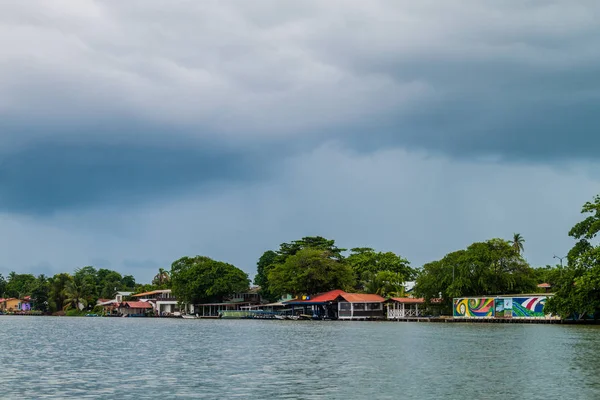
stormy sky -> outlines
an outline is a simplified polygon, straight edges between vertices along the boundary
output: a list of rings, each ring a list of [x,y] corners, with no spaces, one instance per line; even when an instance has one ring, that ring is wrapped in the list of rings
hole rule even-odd
[[[37,1],[5,0],[0,5],[0,273],[16,272],[52,274],[88,265],[119,270],[145,282],[180,256],[199,254],[230,262],[252,275],[261,252],[302,236],[319,235],[335,239],[341,247],[369,246],[403,255],[417,267],[476,241],[520,233],[525,237],[525,256],[534,266],[554,263],[553,254],[564,255],[573,243],[566,232],[579,220],[581,205],[600,192],[600,31],[598,2],[520,1],[407,1],[401,0],[255,1]]]

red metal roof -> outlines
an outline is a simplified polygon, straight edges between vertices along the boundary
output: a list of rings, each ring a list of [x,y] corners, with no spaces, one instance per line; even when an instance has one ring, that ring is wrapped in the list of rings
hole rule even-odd
[[[391,298],[391,300],[392,300],[399,303],[410,304],[421,304],[425,303],[424,298]]]
[[[122,306],[124,305],[130,308],[134,308],[145,309],[153,308],[151,304],[147,302],[135,301],[130,301],[121,303],[121,307]]]
[[[347,293],[343,293],[339,296],[348,302],[353,303],[380,303],[385,301],[385,298],[376,294],[367,294]]]
[[[537,285],[538,288],[548,288],[553,287],[548,283],[542,283]]]
[[[311,303],[316,303],[333,301],[334,300],[338,297],[343,294],[347,294],[342,290],[337,289],[339,290],[334,290],[312,297],[308,300],[306,300],[306,302]]]

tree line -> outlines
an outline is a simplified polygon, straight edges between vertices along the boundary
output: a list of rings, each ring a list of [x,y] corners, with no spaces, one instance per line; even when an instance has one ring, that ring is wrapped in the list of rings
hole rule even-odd
[[[509,240],[497,238],[471,244],[467,248],[449,253],[439,260],[430,262],[415,270],[407,259],[392,252],[381,252],[368,247],[357,247],[349,250],[337,247],[334,240],[318,236],[307,237],[280,244],[276,250],[266,250],[259,259],[254,281],[266,301],[276,301],[286,295],[298,296],[315,294],[337,289],[355,292],[375,293],[385,297],[403,296],[406,281],[416,280],[415,294],[447,313],[451,312],[453,297],[534,293],[538,283],[549,283],[555,293],[547,302],[547,310],[563,317],[596,318],[600,315],[600,248],[597,237],[600,227],[600,196],[596,196],[593,201],[586,203],[582,209],[585,219],[574,226],[569,233],[576,241],[567,258],[567,264],[533,269],[523,257],[524,239],[518,232]],[[78,269],[72,274],[60,273],[50,277],[11,273],[6,279],[0,275],[0,296],[5,297],[19,297],[30,296],[35,307],[42,312],[56,312],[94,304],[98,298],[113,298],[116,291],[123,290],[139,292],[170,288],[181,302],[194,304],[226,301],[232,294],[247,291],[251,282],[247,273],[231,264],[202,256],[180,258],[172,263],[170,271],[160,268],[151,284],[137,284],[131,275],[122,275],[115,271],[88,266]]]
[[[0,273],[0,295],[4,298],[17,298],[22,299],[29,296],[35,309],[44,313],[52,313],[71,310],[76,310],[82,307],[95,306],[96,301],[100,298],[110,299],[114,297],[115,292],[121,290],[134,290],[136,283],[132,275],[122,275],[115,271],[107,269],[97,269],[91,266],[87,266],[75,270],[74,274],[64,273],[58,273],[51,277],[47,277],[43,274],[36,276],[29,274],[18,274],[12,271],[5,279]]]

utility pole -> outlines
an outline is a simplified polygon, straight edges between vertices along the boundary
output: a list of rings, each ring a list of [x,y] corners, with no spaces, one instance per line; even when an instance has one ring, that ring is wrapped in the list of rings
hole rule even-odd
[[[561,260],[560,261],[561,269],[563,266],[563,259],[567,257],[565,256],[561,257],[554,255],[553,258]]]

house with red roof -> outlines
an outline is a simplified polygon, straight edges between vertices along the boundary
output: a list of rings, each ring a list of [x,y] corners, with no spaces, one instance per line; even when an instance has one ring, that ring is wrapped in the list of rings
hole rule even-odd
[[[384,298],[378,295],[372,294],[364,294],[348,293],[340,289],[334,290],[314,296],[309,296],[284,302],[287,307],[291,307],[294,314],[299,313],[310,316],[315,319],[338,319],[353,320],[376,319],[384,319],[384,314],[383,303],[386,302]]]
[[[118,304],[117,309],[119,314],[125,317],[143,317],[147,315],[154,307],[148,302],[138,301],[125,301]]]
[[[376,294],[341,293],[338,298],[338,319],[345,320],[363,320],[384,319],[385,315],[383,306],[386,300],[385,298]]]

